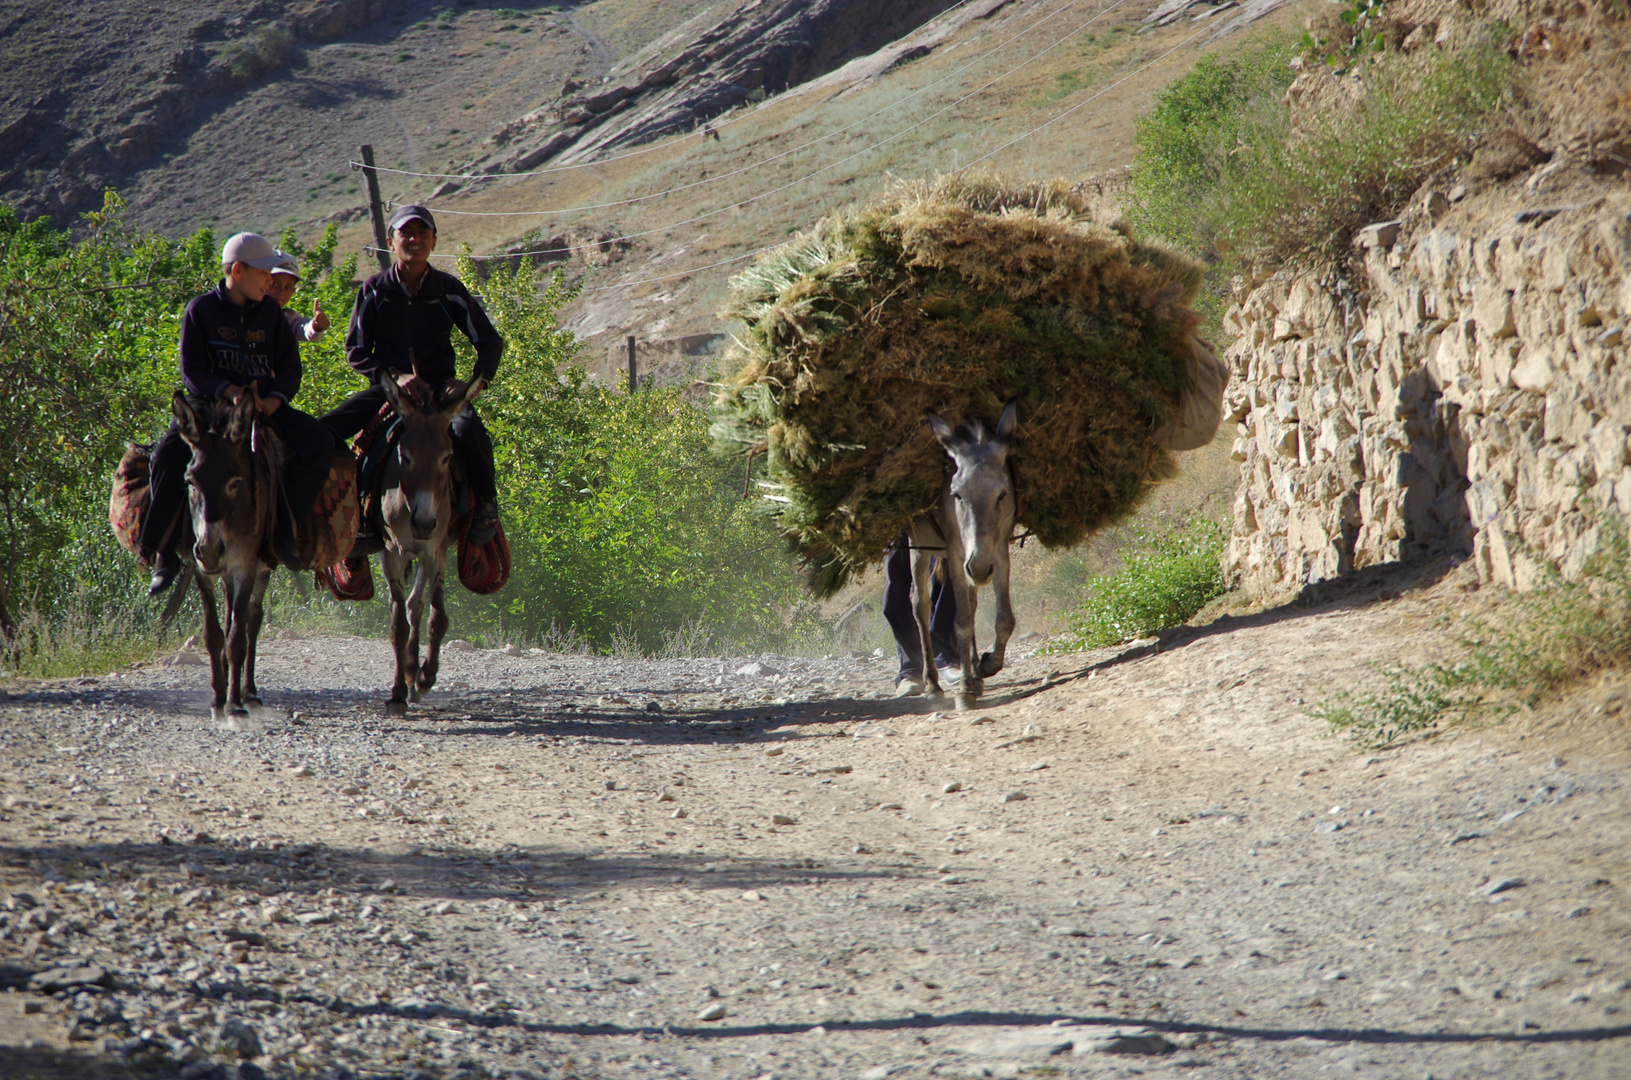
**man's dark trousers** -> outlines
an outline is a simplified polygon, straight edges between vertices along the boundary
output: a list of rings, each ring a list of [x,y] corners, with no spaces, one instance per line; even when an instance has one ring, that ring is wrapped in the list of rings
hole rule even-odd
[[[497,502],[496,477],[492,442],[483,422],[473,407],[467,407],[452,421],[451,432],[454,449],[462,466],[473,496],[479,502]],[[349,440],[365,429],[387,403],[385,392],[376,384],[352,396],[321,418],[323,423],[338,439]]]
[[[912,600],[912,556],[907,537],[904,532],[890,549],[885,568],[884,615],[891,628],[896,643],[901,675],[921,676],[921,637]],[[955,667],[960,663],[955,636],[956,606],[955,593],[942,581],[934,578],[931,590],[930,636],[937,668]]]

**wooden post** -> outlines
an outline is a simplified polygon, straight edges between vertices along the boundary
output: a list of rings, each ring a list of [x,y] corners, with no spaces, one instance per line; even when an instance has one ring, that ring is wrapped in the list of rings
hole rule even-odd
[[[628,391],[631,394],[635,393],[638,385],[637,378],[636,337],[630,334],[627,338]]]
[[[371,144],[363,144],[360,149],[370,202],[370,207],[377,257],[381,271],[389,270],[390,259],[385,217],[377,177]]]

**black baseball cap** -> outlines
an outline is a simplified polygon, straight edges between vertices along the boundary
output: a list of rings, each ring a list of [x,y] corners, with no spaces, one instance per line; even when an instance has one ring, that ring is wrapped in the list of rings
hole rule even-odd
[[[421,221],[431,228],[432,232],[436,232],[436,223],[431,213],[425,206],[417,204],[410,204],[399,207],[393,214],[389,221],[388,226],[389,231],[393,232],[409,221],[417,219]]]

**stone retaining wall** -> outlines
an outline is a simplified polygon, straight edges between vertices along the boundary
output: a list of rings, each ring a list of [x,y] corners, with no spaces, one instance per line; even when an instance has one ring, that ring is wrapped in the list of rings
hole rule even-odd
[[[1624,337],[1631,314],[1631,193],[1598,189],[1587,205],[1480,206],[1428,191],[1402,220],[1373,225],[1359,233],[1348,269],[1278,274],[1257,283],[1225,319],[1236,343],[1225,353],[1234,371],[1226,407],[1238,425],[1233,454],[1242,467],[1227,565],[1247,589],[1278,594],[1369,565],[1443,555],[1474,557],[1481,580],[1527,589],[1549,565],[1572,577],[1595,548],[1604,511],[1631,516],[1631,374]]]

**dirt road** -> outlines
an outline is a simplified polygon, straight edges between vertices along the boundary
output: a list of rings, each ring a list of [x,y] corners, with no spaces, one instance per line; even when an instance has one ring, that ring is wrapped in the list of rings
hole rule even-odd
[[[1361,755],[1303,715],[1329,689],[1374,681],[1374,664],[1435,654],[1443,613],[1480,600],[1454,571],[1437,581],[1366,578],[1325,603],[1233,617],[1118,650],[1020,660],[990,683],[986,707],[968,715],[889,698],[893,659],[741,657],[646,662],[481,650],[449,653],[442,690],[403,720],[382,715],[388,648],[362,639],[274,639],[261,652],[266,713],[232,731],[204,721],[207,668],[152,665],[98,679],[11,687],[0,707],[0,1075],[33,1076],[562,1076],[743,1078],[989,1076],[1623,1077],[1631,1074],[1628,763],[1615,738],[1624,687],[1610,682],[1506,726]]]

